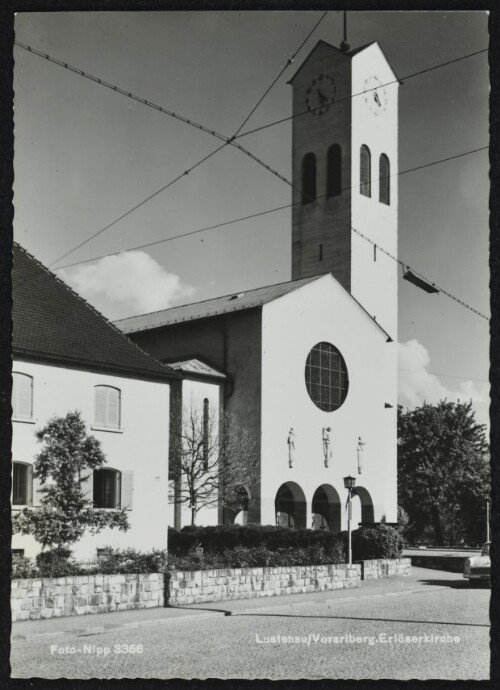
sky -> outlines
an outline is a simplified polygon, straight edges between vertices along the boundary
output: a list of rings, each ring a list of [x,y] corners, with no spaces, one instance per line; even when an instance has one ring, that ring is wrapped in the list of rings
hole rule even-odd
[[[100,235],[57,263],[60,257],[200,161],[222,143],[212,136],[99,85],[15,46],[15,135],[14,234],[16,241],[51,269],[291,204],[291,188],[241,152],[228,146]],[[324,13],[307,11],[227,12],[107,12],[23,13],[16,16],[16,40],[231,137]],[[377,39],[403,85],[399,89],[399,172],[488,145],[488,60],[486,52],[414,77],[407,76],[488,47],[488,15],[477,12],[348,12],[348,40],[353,48]],[[60,270],[56,273],[108,317],[115,319],[291,279],[291,217],[290,208],[143,249]],[[399,176],[399,257],[417,271],[485,315],[489,315],[488,224],[488,151],[482,151]],[[480,423],[488,423],[489,323],[444,295],[429,295],[399,278],[399,402],[408,407],[440,400],[472,400]],[[253,115],[242,132],[291,116],[291,89],[287,81],[320,38],[338,47],[342,38],[342,12],[329,12]],[[291,120],[243,137],[240,142],[282,175],[291,179]]]

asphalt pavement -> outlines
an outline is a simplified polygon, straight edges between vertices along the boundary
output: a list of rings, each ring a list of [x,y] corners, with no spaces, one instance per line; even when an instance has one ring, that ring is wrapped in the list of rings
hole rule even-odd
[[[153,609],[38,621],[13,623],[11,663],[13,677],[116,678],[264,678],[279,679],[312,678],[411,678],[484,679],[489,677],[489,587],[472,587],[458,574],[413,567],[412,576],[363,582],[361,589],[215,603],[178,608]]]

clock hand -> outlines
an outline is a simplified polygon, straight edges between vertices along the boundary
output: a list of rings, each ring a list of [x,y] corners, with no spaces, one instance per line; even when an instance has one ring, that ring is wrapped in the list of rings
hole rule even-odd
[[[317,89],[317,92],[319,100],[322,103],[320,104],[324,104],[328,102],[328,98],[322,93],[320,89]]]
[[[374,91],[373,94],[374,99],[377,104],[380,108],[381,105],[381,102],[377,92],[378,91]]]

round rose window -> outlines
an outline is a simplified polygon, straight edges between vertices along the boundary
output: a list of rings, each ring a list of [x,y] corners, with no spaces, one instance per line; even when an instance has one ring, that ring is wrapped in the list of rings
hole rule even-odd
[[[305,373],[305,378],[307,390],[311,399],[317,407],[324,411],[330,412],[339,408],[345,400],[348,390],[348,376],[345,361],[338,349],[328,342],[320,342],[312,348],[306,360]]]

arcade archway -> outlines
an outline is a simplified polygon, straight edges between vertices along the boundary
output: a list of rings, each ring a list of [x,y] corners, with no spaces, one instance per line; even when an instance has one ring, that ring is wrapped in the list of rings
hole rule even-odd
[[[353,505],[353,522],[355,522],[355,513],[358,512],[359,517],[357,522],[366,523],[374,523],[374,509],[372,500],[369,492],[364,487],[356,486],[352,491],[352,498],[359,497],[360,510],[356,511],[355,505]]]
[[[324,484],[317,488],[312,499],[312,528],[315,529],[327,530],[335,532],[340,532],[341,528],[341,504],[339,494],[332,485]]]
[[[275,502],[276,524],[283,527],[302,528],[306,528],[306,501],[304,493],[300,486],[294,482],[285,482],[278,490],[276,494]]]

